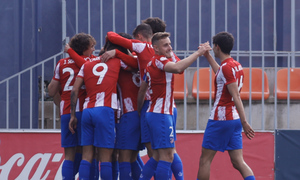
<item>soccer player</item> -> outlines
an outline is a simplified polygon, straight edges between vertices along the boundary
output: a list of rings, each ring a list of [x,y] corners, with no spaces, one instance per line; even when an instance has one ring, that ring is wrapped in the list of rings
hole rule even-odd
[[[140,74],[141,80],[144,74],[144,69],[146,68],[147,64],[150,60],[150,58],[154,55],[154,51],[151,42],[152,34],[153,36],[151,26],[147,25],[149,24],[142,23],[135,28],[133,32],[133,35],[135,39],[127,39],[113,32],[108,32],[107,35],[108,40],[115,44],[117,44],[131,51],[136,53],[139,67]],[[147,93],[146,100],[140,115],[141,131],[141,142],[144,143],[147,148],[147,152],[150,159],[153,155],[153,153],[151,147],[149,130],[145,122],[145,113],[147,108],[148,108],[150,97],[149,93]]]
[[[53,78],[50,83],[48,87],[49,91],[49,95],[55,97],[56,105],[60,104],[61,126],[61,146],[64,148],[65,160],[62,167],[62,175],[63,179],[69,180],[73,180],[78,171],[80,161],[81,161],[81,149],[80,145],[81,141],[80,135],[81,135],[80,129],[81,113],[82,115],[83,104],[86,94],[84,89],[80,89],[77,101],[79,102],[76,107],[76,116],[78,120],[78,127],[74,134],[70,133],[68,126],[70,118],[70,97],[71,91],[75,81],[75,77],[76,77],[80,69],[75,63],[73,59],[69,58],[65,58],[60,60],[57,64],[55,69]],[[80,33],[72,37],[70,41],[70,46],[83,58],[87,58],[92,56],[96,42],[94,38],[90,34]]]
[[[229,56],[234,44],[234,37],[229,32],[220,32],[213,37],[213,49],[215,56],[221,60],[221,65],[218,64],[213,58],[208,51],[204,55],[207,59],[216,75],[215,80],[215,85],[216,89],[214,106],[211,112],[204,135],[198,173],[198,180],[208,180],[210,176],[210,165],[217,151],[223,152],[227,150],[233,165],[241,174],[245,180],[256,180],[251,169],[245,162],[243,158],[242,143],[242,127],[246,136],[251,140],[255,135],[253,130],[246,120],[244,109],[239,93],[242,87],[244,78],[242,65]]]
[[[90,168],[95,146],[98,154],[98,160],[100,161],[101,173],[101,179],[112,179],[112,167],[111,162],[114,145],[115,135],[115,122],[114,109],[117,109],[117,93],[116,89],[120,68],[126,68],[126,66],[120,59],[114,58],[105,63],[101,62],[101,57],[97,57],[87,62],[81,67],[73,87],[71,94],[71,117],[69,125],[69,129],[74,134],[77,122],[75,115],[75,110],[76,100],[79,91],[84,82],[87,94],[87,98],[85,99],[84,108],[82,116],[82,135],[83,155],[79,170],[79,178],[84,180],[89,178]],[[110,47],[106,46],[105,51]]]
[[[140,123],[139,116],[137,112],[137,96],[139,88],[140,82],[140,76],[137,72],[138,68],[137,59],[132,56],[125,56],[117,49],[105,52],[102,56],[105,59],[116,57],[121,59],[131,63],[130,67],[134,68],[136,71],[128,71],[121,69],[120,72],[118,82],[118,93],[120,101],[121,109],[121,117],[118,126],[116,140],[116,147],[119,151],[119,156],[120,180],[134,179],[139,179],[141,168],[137,160],[136,161],[139,148],[141,132],[140,131]],[[118,33],[123,37],[129,39],[133,39],[130,35],[122,33]]]
[[[165,32],[166,28],[166,23],[161,19],[157,17],[150,17],[142,21],[142,23],[145,23],[150,25],[153,33],[154,34],[158,32]],[[172,163],[171,168],[176,180],[182,180],[183,178],[183,169],[182,162],[180,157],[176,151],[176,148],[174,148],[174,159]],[[173,111],[174,111],[173,115],[174,125],[174,132],[176,132],[176,125],[177,113],[177,109],[175,104],[174,102],[174,107]],[[180,60],[173,52],[172,55],[173,62],[177,62]],[[176,141],[176,136],[174,136],[174,141]],[[170,179],[172,178],[172,174],[170,174]],[[154,163],[156,164],[157,163],[153,161],[153,163]],[[175,133],[174,133],[175,135],[177,134]]]
[[[171,169],[171,163],[173,162],[174,146],[174,136],[173,105],[174,103],[173,92],[174,77],[173,73],[181,73],[195,61],[200,56],[210,49],[209,44],[204,44],[203,46],[199,46],[198,50],[188,57],[178,62],[173,62],[171,42],[169,38],[170,34],[165,32],[158,32],[152,38],[152,44],[155,51],[155,54],[147,66],[144,78],[142,82],[138,96],[138,111],[141,110],[146,92],[148,88],[151,96],[151,100],[146,115],[147,124],[150,128],[151,141],[152,149],[157,152],[158,156],[153,156],[154,160],[158,162],[156,169],[156,180],[165,180],[170,177]],[[145,180],[151,179],[153,175],[153,166],[147,162],[143,169],[140,179]]]

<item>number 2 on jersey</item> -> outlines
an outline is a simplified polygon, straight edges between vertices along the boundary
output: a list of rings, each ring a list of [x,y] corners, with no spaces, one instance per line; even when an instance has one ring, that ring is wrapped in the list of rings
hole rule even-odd
[[[74,77],[74,70],[72,68],[66,67],[68,68],[65,68],[62,70],[63,74],[67,72],[71,73],[70,74],[70,75],[64,87],[63,91],[71,91],[73,87],[74,86],[70,86],[70,84],[72,81]]]
[[[92,71],[95,76],[99,76],[99,78],[97,82],[97,85],[102,83],[103,80],[106,73],[108,69],[108,66],[104,63],[99,63],[94,66]],[[100,71],[97,71],[98,66],[99,67],[103,67],[104,68]]]

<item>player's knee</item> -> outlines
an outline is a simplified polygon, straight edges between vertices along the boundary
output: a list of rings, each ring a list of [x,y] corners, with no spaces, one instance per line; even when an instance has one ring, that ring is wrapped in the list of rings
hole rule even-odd
[[[243,164],[244,163],[239,161],[233,160],[231,160],[231,162],[234,168],[238,170],[240,170]]]

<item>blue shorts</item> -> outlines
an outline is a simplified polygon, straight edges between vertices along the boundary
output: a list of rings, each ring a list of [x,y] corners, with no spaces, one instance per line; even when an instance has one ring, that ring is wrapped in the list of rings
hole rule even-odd
[[[117,141],[116,142],[117,136],[117,134],[119,130],[119,124],[120,126],[119,120],[117,123],[115,120],[115,138],[114,145],[114,149],[116,149]]]
[[[141,135],[140,126],[140,121],[139,116],[137,111],[132,111],[134,112],[129,112],[122,115],[118,127],[116,139],[117,139],[116,148],[119,149],[138,150],[139,150],[139,144]]]
[[[215,120],[209,120],[206,127],[203,139],[202,147],[208,149],[224,152],[226,150],[231,150],[242,149],[242,126],[239,118],[236,120],[219,121]]]
[[[150,129],[151,139],[151,143],[152,149],[172,148],[174,148],[174,132],[173,117],[174,116],[165,114],[148,112],[147,114],[146,112],[146,119]]]
[[[173,126],[174,134],[174,140],[176,141],[177,140],[176,135],[176,130],[177,116],[177,109],[175,106],[173,109],[173,122],[174,128]]]
[[[61,147],[67,148],[68,147],[73,147],[80,146],[81,142],[81,122],[82,112],[76,112],[76,116],[77,120],[78,120],[76,129],[75,130],[75,135],[74,133],[73,135],[69,129],[70,114],[65,114],[61,116]]]
[[[96,147],[107,148],[114,148],[115,134],[115,124],[114,111],[113,109],[109,107],[102,106],[100,107],[88,108],[83,110],[82,119],[82,146],[93,145]]]
[[[146,121],[146,117],[145,115],[149,105],[150,100],[149,102],[149,100],[145,100],[143,106],[141,110],[140,116],[141,132],[141,142],[144,143],[149,143],[151,141],[149,128],[147,123]]]

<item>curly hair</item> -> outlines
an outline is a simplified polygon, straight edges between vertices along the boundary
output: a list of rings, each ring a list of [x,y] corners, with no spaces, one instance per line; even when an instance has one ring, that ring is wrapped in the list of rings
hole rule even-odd
[[[83,33],[79,33],[75,35],[71,38],[71,39],[69,43],[70,47],[79,55],[83,55],[83,52],[87,50],[91,44],[96,44],[96,40],[89,34]]]

